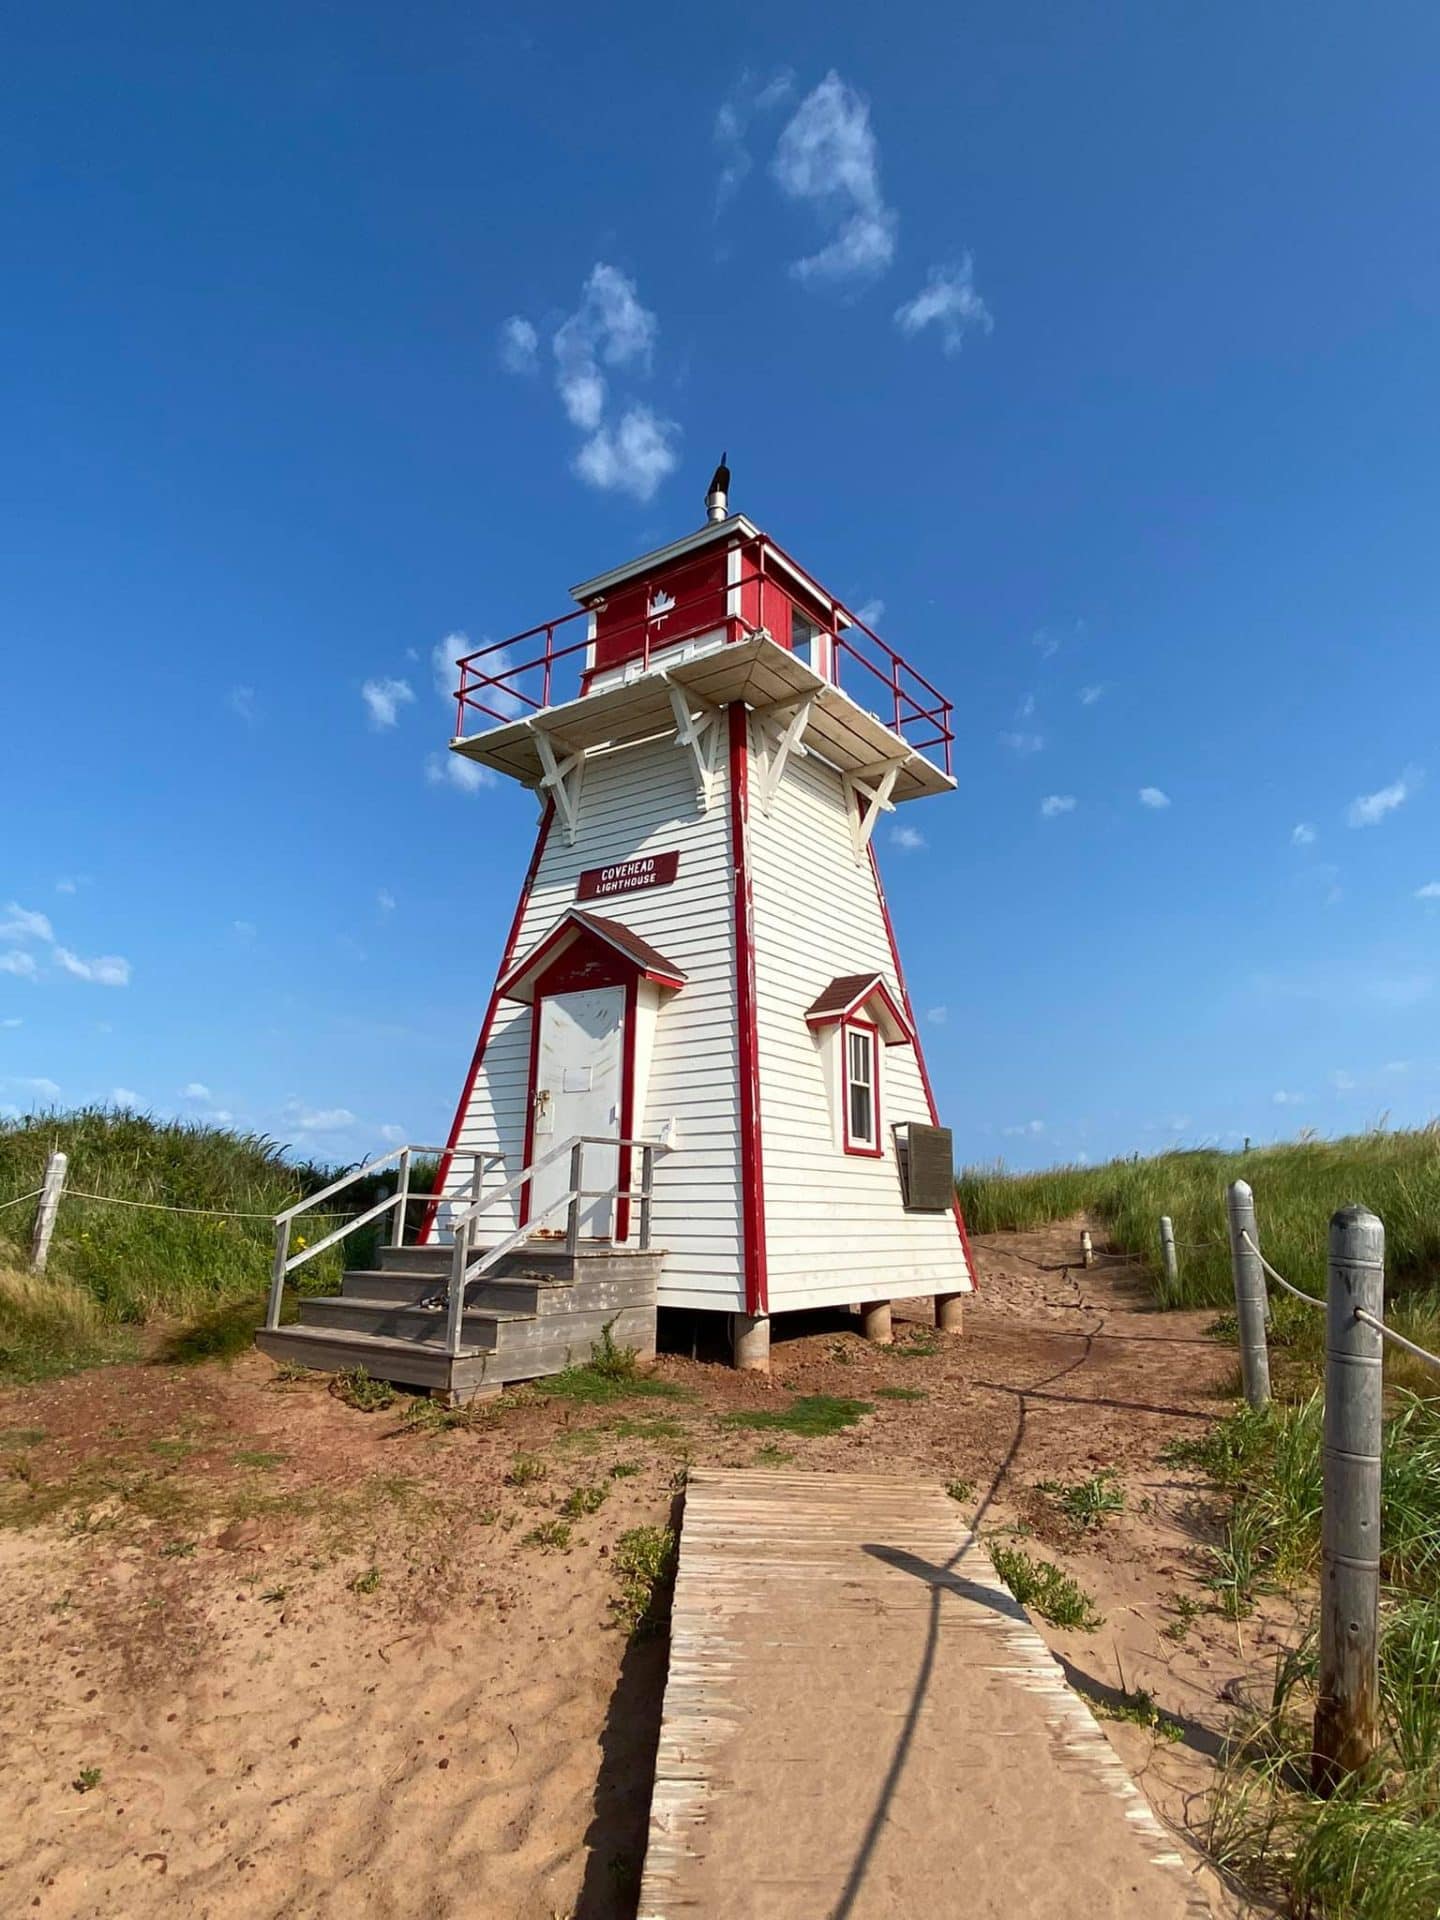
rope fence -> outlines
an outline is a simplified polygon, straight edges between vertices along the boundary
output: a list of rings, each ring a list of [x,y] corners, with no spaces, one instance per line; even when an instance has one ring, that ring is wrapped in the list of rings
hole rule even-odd
[[[38,1198],[44,1189],[38,1188],[31,1192],[17,1196],[0,1203],[0,1212],[10,1207],[19,1205],[26,1201]]]

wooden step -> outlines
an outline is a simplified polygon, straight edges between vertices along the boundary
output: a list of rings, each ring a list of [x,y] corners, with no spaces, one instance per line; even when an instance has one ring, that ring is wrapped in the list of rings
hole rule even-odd
[[[509,1277],[497,1280],[487,1275],[470,1283],[467,1289],[467,1308],[480,1310],[503,1309],[531,1313],[564,1305],[574,1290],[568,1282],[545,1278]],[[345,1271],[341,1285],[342,1296],[412,1307],[446,1289],[449,1278],[448,1266],[443,1274],[408,1274],[389,1271],[353,1269]]]
[[[378,1339],[361,1334],[304,1325],[293,1325],[273,1330],[259,1330],[255,1345],[273,1359],[328,1372],[342,1372],[363,1366],[373,1377],[467,1398],[484,1385],[489,1354],[464,1354],[454,1358],[437,1349],[423,1347],[401,1340]]]
[[[447,1318],[444,1308],[431,1310],[350,1296],[330,1296],[301,1299],[299,1324],[352,1331],[382,1338],[444,1346]],[[533,1315],[501,1309],[490,1311],[466,1311],[462,1319],[461,1345],[467,1351],[493,1351],[499,1342],[500,1328],[533,1319]]]
[[[396,1247],[384,1246],[379,1249],[380,1269],[395,1274],[429,1275],[447,1272],[451,1258],[450,1244]]]

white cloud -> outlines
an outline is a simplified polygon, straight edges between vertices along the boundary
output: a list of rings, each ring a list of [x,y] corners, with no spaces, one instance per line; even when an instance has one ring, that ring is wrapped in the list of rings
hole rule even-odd
[[[1053,818],[1073,812],[1078,804],[1074,795],[1051,794],[1042,799],[1040,806],[1041,815],[1046,818]]]
[[[1382,1071],[1387,1074],[1404,1075],[1410,1071],[1412,1063],[1407,1060],[1393,1060],[1385,1063]]]
[[[252,687],[244,685],[232,686],[226,696],[229,708],[237,717],[246,722],[253,722],[256,717],[256,690]]]
[[[948,1007],[943,1004],[927,1009],[925,1017],[930,1024],[939,1025],[946,1024],[948,1017]]]
[[[721,168],[716,185],[716,210],[717,216],[733,197],[751,170],[753,163],[745,140],[753,119],[779,104],[793,89],[793,76],[788,69],[782,69],[757,85],[756,76],[746,70],[718,109],[714,126],[714,141],[721,158]]]
[[[1356,1087],[1356,1080],[1347,1072],[1343,1070],[1334,1070],[1330,1076],[1331,1083],[1335,1090],[1342,1092],[1352,1090]]]
[[[0,939],[15,940],[36,939],[45,942],[52,942],[55,937],[51,922],[44,913],[25,909],[12,900],[5,910],[5,917],[0,920]]]
[[[310,1109],[293,1102],[289,1120],[296,1130],[303,1133],[324,1134],[343,1131],[358,1124],[356,1114],[345,1108]]]
[[[408,1133],[406,1129],[396,1124],[386,1124],[379,1127],[378,1132],[381,1139],[388,1145],[402,1145],[408,1140]]]
[[[637,404],[629,408],[614,426],[600,423],[574,456],[573,467],[578,476],[599,490],[623,492],[645,504],[678,464],[677,442],[680,431],[677,423],[660,418],[648,405]]]
[[[98,985],[112,987],[127,987],[130,983],[132,971],[130,962],[121,956],[103,955],[86,960],[65,947],[57,945],[54,950],[55,963],[66,972],[79,979]]]
[[[207,1102],[214,1098],[208,1086],[197,1081],[191,1081],[182,1090],[182,1098],[192,1101]]]
[[[905,851],[913,851],[921,849],[927,844],[924,835],[915,827],[905,824],[898,824],[891,829],[889,839],[891,844]]]
[[[1028,755],[1040,752],[1046,744],[1044,735],[1038,732],[1024,731],[1005,731],[998,736],[1000,743],[1020,755]]]
[[[488,767],[454,753],[429,755],[425,763],[425,776],[427,783],[433,786],[449,786],[469,795],[496,784],[496,776]]]
[[[75,879],[67,877],[62,877],[55,882],[55,892],[67,895],[74,895],[78,890],[79,882]]]
[[[396,727],[400,706],[414,702],[415,696],[408,681],[389,678],[367,680],[361,687],[361,696],[368,710],[371,725],[378,731]]]
[[[26,1094],[39,1098],[52,1100],[58,1098],[62,1090],[60,1086],[50,1078],[42,1077],[11,1076],[0,1080],[0,1085],[14,1092]]]
[[[254,940],[258,931],[254,922],[242,919],[236,919],[232,924],[232,931],[238,939],[247,942]]]
[[[1417,781],[1414,775],[1408,774],[1371,794],[1359,796],[1349,804],[1346,814],[1347,825],[1357,828],[1376,825],[1401,806],[1413,791]]]
[[[376,894],[376,905],[380,912],[387,915],[395,911],[397,903],[395,896],[387,889],[382,888]]]
[[[791,273],[802,282],[839,283],[872,277],[888,267],[895,254],[897,215],[885,205],[880,187],[878,146],[870,126],[867,102],[832,70],[801,103],[781,134],[772,165],[773,176],[787,198],[810,203],[835,236],[819,252],[792,264]]]
[[[1041,1120],[1035,1119],[1025,1123],[1007,1126],[1002,1129],[1003,1133],[1009,1136],[1016,1137],[1026,1136],[1033,1137],[1041,1135],[1045,1132],[1045,1123]]]
[[[1301,1093],[1283,1090],[1277,1090],[1272,1095],[1272,1103],[1281,1106],[1297,1106],[1304,1103],[1304,1097]]]
[[[865,626],[875,627],[882,618],[885,611],[885,602],[880,597],[872,597],[854,609],[855,618]]]
[[[533,323],[522,315],[513,315],[504,322],[500,330],[499,355],[502,367],[508,372],[521,375],[532,374],[537,370],[539,335]]]
[[[35,979],[38,975],[38,965],[33,955],[25,951],[18,949],[0,953],[0,971],[18,978]]]
[[[1043,627],[1032,636],[1032,644],[1040,654],[1042,660],[1053,658],[1058,652],[1063,642],[1063,636]]]
[[[1082,706],[1090,706],[1096,704],[1103,696],[1105,689],[1103,682],[1082,687],[1079,691],[1078,698]]]
[[[111,1104],[117,1107],[128,1108],[137,1108],[140,1104],[140,1097],[136,1091],[122,1086],[113,1087],[110,1094]]]
[[[902,333],[912,338],[931,326],[938,328],[942,349],[949,357],[960,353],[967,333],[976,330],[991,332],[995,322],[973,284],[973,262],[968,252],[958,265],[931,267],[926,285],[913,298],[896,309],[894,320]]]
[[[1317,836],[1315,828],[1308,823],[1301,822],[1294,827],[1290,837],[1292,845],[1299,847],[1307,847],[1314,844]]]
[[[583,289],[580,305],[558,328],[551,343],[557,366],[556,384],[568,417],[576,427],[591,433],[601,425],[607,398],[607,384],[600,365],[648,370],[658,329],[655,315],[641,304],[634,282],[618,269],[600,261],[593,267]]]
[[[23,1020],[19,1017],[11,1016],[0,1020],[0,1028],[11,1029],[19,1029],[23,1024]]]
[[[1414,898],[1424,901],[1440,900],[1440,881],[1435,881],[1423,885],[1415,890]]]
[[[1147,786],[1139,789],[1138,798],[1143,807],[1154,810],[1162,810],[1168,808],[1171,804],[1169,796],[1157,787]]]

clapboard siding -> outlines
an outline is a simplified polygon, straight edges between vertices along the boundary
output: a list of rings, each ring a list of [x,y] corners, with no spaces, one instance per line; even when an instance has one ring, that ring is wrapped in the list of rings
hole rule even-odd
[[[928,1122],[929,1109],[915,1051],[909,1044],[880,1048],[881,1158],[844,1153],[836,1100],[823,1068],[826,1038],[807,1027],[804,1013],[835,976],[877,971],[899,995],[882,906],[868,859],[855,860],[845,787],[839,774],[812,757],[789,762],[768,814],[758,807],[752,812],[751,839],[769,1291],[771,1310],[964,1289],[969,1284],[954,1217],[905,1211],[890,1128],[898,1121]]]
[[[548,836],[518,935],[517,955],[530,951],[574,903],[580,871],[657,851],[680,852],[676,883],[594,903],[594,910],[631,928],[686,972],[686,986],[663,1001],[656,1025],[643,1111],[637,1113],[637,1131],[652,1136],[672,1122],[678,1151],[657,1156],[653,1240],[667,1251],[658,1295],[661,1304],[731,1310],[743,1306],[734,945],[728,817],[723,777],[707,812],[699,806],[691,756],[666,738],[598,757],[585,765],[577,838],[571,846],[558,819]],[[464,1153],[501,1154],[507,1179],[522,1167],[532,1010],[501,1001],[457,1142]],[[514,1208],[499,1209],[478,1244],[491,1244],[517,1223]],[[459,1158],[446,1190],[461,1195],[469,1178],[469,1161]]]

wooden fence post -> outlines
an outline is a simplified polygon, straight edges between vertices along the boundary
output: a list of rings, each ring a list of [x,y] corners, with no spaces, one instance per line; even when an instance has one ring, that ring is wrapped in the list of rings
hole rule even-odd
[[[1367,1764],[1377,1744],[1379,1686],[1378,1649],[1383,1350],[1380,1331],[1357,1317],[1357,1309],[1383,1320],[1384,1230],[1381,1221],[1365,1207],[1338,1210],[1330,1220],[1327,1284],[1320,1645],[1311,1786],[1323,1795],[1332,1792],[1343,1776]]]
[[[66,1182],[67,1156],[63,1151],[55,1150],[48,1157],[33,1230],[30,1263],[31,1271],[42,1275],[46,1269],[49,1251],[61,1199]]]
[[[1172,1220],[1169,1216],[1162,1216],[1159,1224],[1162,1255],[1167,1290],[1170,1294],[1172,1305],[1178,1292],[1178,1264]]]
[[[1259,1238],[1252,1190],[1246,1181],[1236,1180],[1227,1188],[1227,1213],[1231,1251],[1243,1391],[1247,1405],[1256,1410],[1268,1404],[1270,1389],[1266,1324],[1268,1317],[1268,1294],[1259,1252]]]
[[[1082,1264],[1084,1269],[1091,1269],[1094,1263],[1093,1242],[1090,1230],[1086,1229],[1081,1232],[1081,1242]]]

